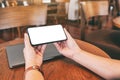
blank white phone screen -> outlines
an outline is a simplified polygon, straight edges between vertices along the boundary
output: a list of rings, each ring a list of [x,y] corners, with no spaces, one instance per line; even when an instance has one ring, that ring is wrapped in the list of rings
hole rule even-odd
[[[28,28],[28,32],[30,39],[32,45],[36,45],[41,44],[52,42],[66,40],[67,39],[63,28],[61,25],[50,25],[52,26],[48,26],[36,27]]]

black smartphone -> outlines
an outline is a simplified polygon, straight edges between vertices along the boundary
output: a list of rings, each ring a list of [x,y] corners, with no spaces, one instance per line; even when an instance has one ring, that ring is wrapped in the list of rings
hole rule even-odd
[[[31,27],[27,29],[27,30],[29,37],[31,45],[34,46],[42,44],[50,43],[54,42],[63,41],[67,39],[67,37],[62,26],[63,25],[51,25],[49,26],[45,26],[35,27]]]

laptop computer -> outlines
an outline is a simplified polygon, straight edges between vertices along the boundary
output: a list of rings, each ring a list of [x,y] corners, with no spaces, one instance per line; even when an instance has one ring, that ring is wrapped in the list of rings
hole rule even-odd
[[[10,68],[13,68],[24,65],[25,64],[23,51],[24,45],[25,44],[19,44],[15,45],[9,46],[6,47],[6,51],[8,62]],[[57,50],[55,46],[52,44],[48,44],[45,51],[43,59],[43,61],[45,61],[60,57],[62,56]]]

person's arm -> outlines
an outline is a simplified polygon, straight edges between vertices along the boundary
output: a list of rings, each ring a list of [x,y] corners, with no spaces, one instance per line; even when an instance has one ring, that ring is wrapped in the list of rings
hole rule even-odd
[[[94,54],[87,52],[79,48],[79,46],[77,44],[67,31],[65,29],[66,34],[68,38],[66,41],[62,42],[60,42],[54,43],[59,52],[65,56],[73,60],[89,69],[102,77],[106,79],[119,78],[120,76],[120,60],[118,60],[110,59],[94,55]]]
[[[82,50],[78,53],[74,54],[72,58],[71,59],[77,62],[82,65],[91,70],[102,77],[106,79],[111,79],[120,78],[120,60],[116,60],[108,58],[101,57],[96,55],[94,55],[91,53],[87,52],[83,50]]]
[[[38,47],[32,47],[30,43],[28,35],[25,33],[24,37],[24,41],[25,47],[23,51],[24,52],[25,64],[25,80],[44,80],[43,76],[41,72],[39,70],[42,64],[43,60],[43,55],[46,45],[36,46]],[[33,67],[35,66],[38,68]]]
[[[44,80],[42,73],[36,70],[32,70],[28,71],[25,75],[25,80]]]

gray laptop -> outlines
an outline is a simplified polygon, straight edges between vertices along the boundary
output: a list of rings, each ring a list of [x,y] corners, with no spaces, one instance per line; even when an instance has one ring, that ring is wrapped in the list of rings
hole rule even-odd
[[[7,55],[9,67],[12,68],[26,64],[25,63],[23,53],[24,44],[16,44],[18,45],[8,46],[6,48]],[[45,51],[44,55],[43,60],[44,61],[56,58],[61,57],[61,53],[60,55],[56,48],[53,44],[48,44]]]

